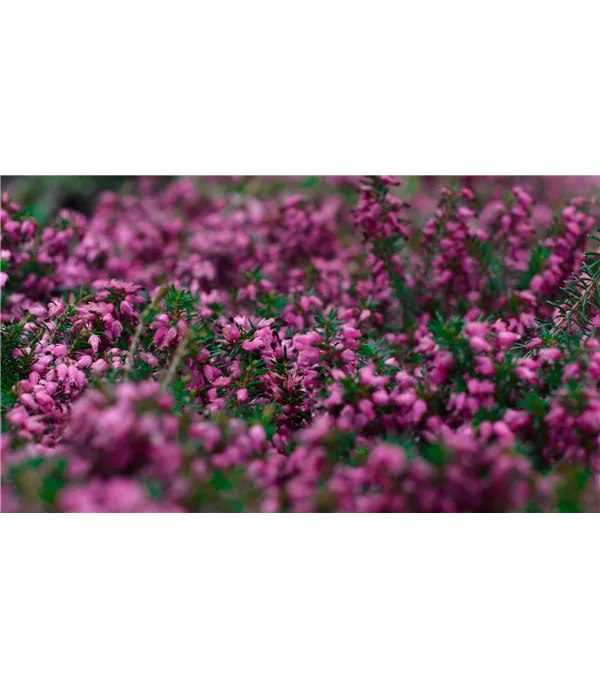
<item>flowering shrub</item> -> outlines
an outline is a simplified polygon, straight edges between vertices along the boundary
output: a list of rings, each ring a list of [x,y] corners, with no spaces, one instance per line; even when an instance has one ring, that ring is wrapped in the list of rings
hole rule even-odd
[[[157,188],[143,179],[136,194],[103,193],[91,218],[64,209],[50,226],[40,226],[4,193],[2,197],[2,510],[83,512],[310,511],[594,511],[600,509],[600,258],[589,249],[599,215],[596,198],[580,195],[552,209],[519,184],[499,198],[496,179],[432,191],[425,185],[416,208],[391,176],[294,181],[292,194],[270,179],[253,188],[238,178],[217,180],[219,193],[204,192],[197,180],[179,179]]]

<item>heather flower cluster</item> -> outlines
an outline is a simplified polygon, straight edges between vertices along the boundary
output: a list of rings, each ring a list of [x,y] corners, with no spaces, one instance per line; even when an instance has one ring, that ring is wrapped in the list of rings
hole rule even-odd
[[[363,178],[289,179],[289,186],[237,178],[206,180],[183,178],[164,184],[143,178],[134,193],[104,192],[90,218],[67,208],[45,227],[3,192],[1,216],[2,248],[2,512],[446,512],[599,511],[600,499],[600,261],[593,244],[599,216],[598,198],[593,192],[567,196],[526,181],[503,187],[498,178],[476,178],[442,186],[426,182],[416,195],[404,194],[395,177],[377,176]]]

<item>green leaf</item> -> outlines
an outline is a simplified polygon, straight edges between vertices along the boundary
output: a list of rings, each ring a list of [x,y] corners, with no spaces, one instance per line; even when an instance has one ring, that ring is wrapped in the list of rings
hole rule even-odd
[[[226,492],[232,489],[233,486],[231,482],[228,478],[224,471],[218,470],[214,470],[211,478],[210,483],[213,488],[218,491]]]
[[[589,469],[585,468],[567,466],[562,471],[562,479],[556,491],[557,503],[557,510],[562,513],[580,513],[585,511],[584,496],[585,491],[591,476]]]
[[[149,478],[143,478],[141,481],[148,493],[151,499],[155,501],[158,501],[162,499],[164,494],[164,489],[160,483],[156,480]]]
[[[316,176],[309,176],[306,180],[302,182],[300,186],[303,188],[312,188],[316,187],[319,183],[320,181],[320,177]]]
[[[47,505],[52,506],[56,505],[57,498],[65,483],[65,479],[56,475],[48,475],[43,480],[40,492],[40,500]]]

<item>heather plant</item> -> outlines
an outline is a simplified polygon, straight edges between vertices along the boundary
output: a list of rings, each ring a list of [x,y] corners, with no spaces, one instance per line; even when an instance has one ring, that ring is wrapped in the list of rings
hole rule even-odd
[[[597,228],[597,198],[581,194],[560,204],[525,179],[498,194],[498,179],[450,182],[435,190],[427,180],[411,195],[391,176],[365,178],[141,180],[137,189],[102,193],[91,216],[63,209],[50,224],[40,223],[4,193],[2,197],[2,511],[90,512],[323,511],[393,512],[398,511],[596,511],[600,506],[600,255],[590,250]]]

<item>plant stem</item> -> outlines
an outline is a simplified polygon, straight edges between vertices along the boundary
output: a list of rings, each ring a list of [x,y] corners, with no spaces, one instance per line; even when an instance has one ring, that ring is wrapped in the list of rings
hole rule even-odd
[[[128,377],[132,367],[134,354],[139,344],[144,325],[145,318],[155,310],[160,300],[166,292],[168,287],[163,285],[157,292],[153,300],[142,313],[131,344],[127,354],[125,366],[126,378]]]
[[[162,384],[163,389],[170,386],[173,382],[179,365],[185,354],[190,336],[192,332],[191,326],[182,337]]]
[[[577,314],[583,307],[589,297],[599,284],[600,282],[600,270],[598,270],[587,286],[585,290],[584,289],[570,308],[568,312]],[[564,328],[568,321],[568,315],[563,315],[555,324],[551,332],[553,338],[558,333],[559,329]]]

